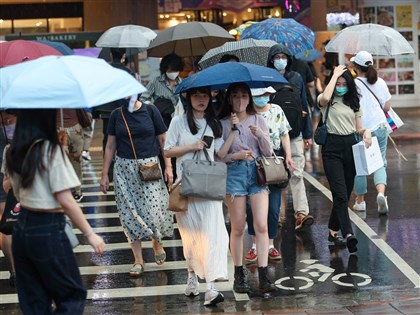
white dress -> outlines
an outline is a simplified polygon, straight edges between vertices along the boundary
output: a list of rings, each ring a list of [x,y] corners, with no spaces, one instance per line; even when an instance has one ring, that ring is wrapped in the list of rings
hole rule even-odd
[[[208,282],[218,279],[227,279],[227,259],[229,239],[225,224],[223,213],[222,201],[216,201],[197,198],[189,198],[188,205],[188,211],[175,213],[183,245],[183,251],[189,270],[193,270],[200,278],[204,279]],[[188,126],[186,115],[181,115],[173,118],[169,127],[165,144],[165,150],[171,149],[172,147],[185,145],[193,143],[197,141],[201,138],[206,123],[205,119],[201,119],[195,122],[200,127],[197,134],[193,135]],[[214,152],[219,150],[224,141],[220,138],[213,141],[212,145],[208,150],[210,158],[214,160]],[[182,174],[181,164],[183,159],[191,159],[194,153],[188,153],[181,157],[177,158],[177,174],[180,178]],[[205,134],[213,137],[213,133],[211,128],[207,126]]]

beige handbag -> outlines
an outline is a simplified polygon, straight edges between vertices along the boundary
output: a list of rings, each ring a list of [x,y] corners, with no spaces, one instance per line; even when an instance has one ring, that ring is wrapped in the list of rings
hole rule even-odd
[[[172,186],[170,190],[169,197],[169,201],[168,210],[175,212],[180,212],[187,211],[188,209],[188,197],[180,194],[181,188],[181,182],[180,180],[175,183]]]

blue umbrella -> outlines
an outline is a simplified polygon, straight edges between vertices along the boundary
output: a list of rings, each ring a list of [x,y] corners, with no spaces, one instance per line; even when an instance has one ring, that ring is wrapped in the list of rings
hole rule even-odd
[[[249,63],[239,62],[229,62],[225,63],[219,63],[190,76],[183,80],[174,93],[181,93],[191,88],[206,86],[210,86],[211,90],[217,90],[226,89],[231,83],[242,82],[247,84],[251,88],[258,88],[267,87],[279,83],[289,83],[279,72],[274,69]]]
[[[6,67],[0,69],[0,109],[51,108],[86,108],[101,105],[119,99],[145,92],[146,88],[125,71],[113,67],[101,59],[74,55],[72,56],[48,56]]]
[[[295,55],[295,58],[299,59],[304,61],[311,62],[318,59],[322,57],[322,52],[316,49],[312,49],[310,50],[306,50],[299,53]]]
[[[287,46],[287,47],[293,55],[303,51],[313,49],[313,45],[315,40],[315,33],[307,27],[293,19],[289,18],[271,18],[251,25],[244,30],[241,36],[241,39],[252,38],[261,40],[266,39],[272,40],[278,43],[282,43]]]
[[[49,46],[57,50],[63,55],[73,55],[74,53],[72,49],[68,46],[65,44],[61,42],[58,42],[46,40],[37,40],[35,41]]]

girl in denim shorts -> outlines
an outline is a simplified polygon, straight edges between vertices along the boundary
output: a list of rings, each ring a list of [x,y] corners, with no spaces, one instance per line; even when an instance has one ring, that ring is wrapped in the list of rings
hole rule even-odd
[[[268,128],[263,117],[257,115],[253,107],[252,97],[250,89],[245,83],[234,83],[229,86],[220,115],[223,131],[223,138],[228,145],[226,151],[222,150],[217,155],[227,163],[227,196],[226,200],[231,220],[230,248],[235,267],[234,280],[234,290],[239,293],[248,293],[250,289],[246,280],[243,265],[243,242],[246,220],[246,205],[248,197],[253,215],[257,249],[260,254],[258,258],[259,274],[259,286],[261,291],[265,292],[274,291],[276,287],[267,279],[268,248],[269,244],[267,226],[268,204],[268,186],[258,186],[256,182],[256,172],[255,159],[262,155],[270,155],[272,150],[269,137]],[[237,134],[232,138],[232,133]]]

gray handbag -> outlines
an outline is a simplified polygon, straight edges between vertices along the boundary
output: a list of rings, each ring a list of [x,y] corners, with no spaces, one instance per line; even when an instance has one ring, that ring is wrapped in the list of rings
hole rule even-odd
[[[182,162],[182,169],[181,190],[180,194],[189,197],[195,197],[213,200],[224,200],[226,193],[226,189],[227,167],[225,163],[212,161],[210,159],[207,150],[203,149],[204,154],[206,159],[200,159],[200,154],[194,154],[193,159],[187,159]]]
[[[67,219],[66,218],[65,231],[65,232],[69,240],[72,247],[73,248],[77,247],[79,245],[79,241],[77,237],[73,231],[73,227],[71,221]]]

